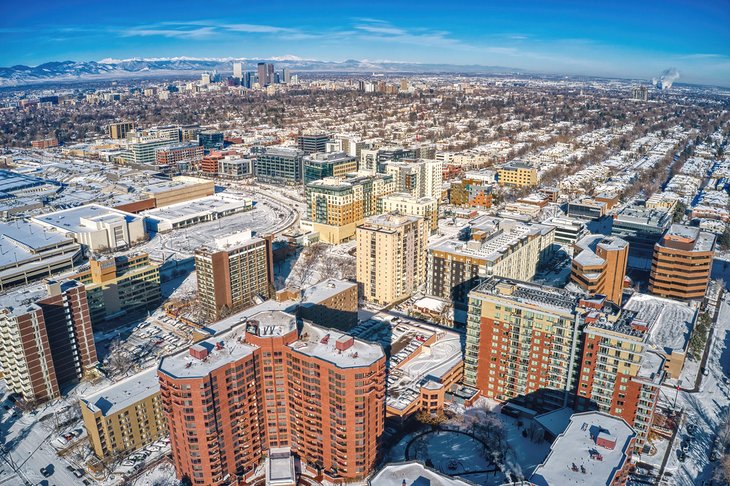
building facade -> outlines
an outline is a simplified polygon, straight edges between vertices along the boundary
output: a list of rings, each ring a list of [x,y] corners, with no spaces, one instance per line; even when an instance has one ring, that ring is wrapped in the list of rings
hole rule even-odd
[[[426,221],[430,231],[435,232],[438,228],[438,201],[431,197],[426,197],[418,198],[406,193],[394,193],[383,197],[379,199],[380,207],[380,212],[398,212],[405,215],[416,216],[422,217]]]
[[[518,187],[533,187],[537,185],[537,169],[526,163],[518,161],[514,161],[497,169],[497,180],[500,185]]]
[[[261,152],[257,153],[254,165],[254,170],[256,178],[265,182],[292,184],[301,183],[303,180],[303,160],[304,152],[298,149],[283,147],[264,148]]]
[[[204,313],[211,319],[216,320],[231,313],[242,310],[253,305],[259,296],[266,299],[273,295],[273,262],[271,242],[270,238],[253,237],[250,230],[215,240],[215,247],[197,249],[195,253],[195,264],[198,286],[198,297]]]
[[[364,223],[357,227],[357,281],[364,299],[382,305],[391,304],[408,297],[426,281],[426,255],[429,230],[426,221],[419,217],[400,215],[396,213],[387,213],[367,218]]]
[[[555,230],[551,226],[519,223],[512,220],[491,218],[472,229],[472,240],[466,242],[458,240],[450,240],[432,245],[428,252],[428,272],[426,289],[427,294],[452,301],[456,307],[466,309],[468,293],[484,279],[492,275],[522,280],[531,280],[535,274],[540,263],[548,260],[552,255]]]
[[[156,368],[152,368],[120,381],[92,395],[80,398],[80,406],[85,428],[96,457],[102,460],[117,458],[126,453],[139,449],[169,434],[166,418],[162,411],[159,381]]]
[[[575,243],[571,272],[571,281],[581,288],[589,295],[601,294],[606,296],[611,301],[621,306],[628,258],[629,244],[620,238],[600,235],[588,235]]]
[[[649,292],[659,296],[684,300],[700,300],[704,297],[709,281],[715,247],[716,236],[711,233],[702,231],[698,228],[674,224],[667,231],[655,246],[649,282]]]
[[[329,134],[323,133],[307,133],[297,136],[297,148],[306,155],[314,154],[319,152],[324,153],[326,150],[326,146],[331,138]]]
[[[287,447],[302,460],[302,466],[334,483],[365,478],[377,461],[377,448],[384,422],[385,356],[380,347],[305,322],[299,332],[294,316],[278,311],[256,313],[243,324],[224,334],[196,344],[186,353],[164,358],[158,369],[163,407],[168,419],[173,457],[178,478],[188,477],[195,485],[244,484],[269,449]]]
[[[92,256],[89,261],[89,269],[69,277],[80,282],[86,286],[89,312],[93,324],[97,325],[106,320],[130,313],[154,309],[158,306],[161,300],[161,294],[159,266],[151,262],[147,253],[114,257]]]
[[[11,293],[3,296],[0,311],[0,362],[8,388],[22,397],[25,402],[36,404],[60,397],[61,386],[77,382],[98,363],[84,286],[74,281],[58,282],[48,280],[47,289],[42,289],[29,297],[27,292]]]
[[[344,178],[349,174],[357,171],[357,160],[343,152],[324,153],[317,152],[303,157],[304,184],[330,177]]]
[[[393,192],[394,185],[392,177],[383,175],[357,176],[345,179],[333,178],[327,178],[307,184],[305,188],[305,197],[307,205],[307,214],[301,223],[302,229],[318,232],[322,241],[333,244],[338,244],[355,236],[356,227],[363,222],[364,218],[378,213],[378,202],[380,198]]]
[[[483,396],[501,401],[509,401],[540,410],[549,410],[566,406],[571,401],[580,360],[580,336],[581,316],[577,309],[580,296],[565,290],[498,277],[491,277],[469,294],[469,306],[467,322],[464,382],[481,390]]]

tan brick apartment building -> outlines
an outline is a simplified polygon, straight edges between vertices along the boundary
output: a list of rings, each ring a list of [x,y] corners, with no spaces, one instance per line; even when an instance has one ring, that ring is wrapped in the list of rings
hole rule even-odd
[[[380,304],[385,305],[404,299],[425,282],[428,235],[430,231],[425,220],[421,217],[400,215],[396,213],[388,213],[368,218],[357,229],[357,279],[363,299]]]
[[[587,235],[574,244],[574,255],[571,272],[571,281],[580,287],[590,295],[601,294],[606,296],[608,300],[617,304],[621,304],[628,260],[629,244],[625,241],[617,237],[609,237],[601,235]]]

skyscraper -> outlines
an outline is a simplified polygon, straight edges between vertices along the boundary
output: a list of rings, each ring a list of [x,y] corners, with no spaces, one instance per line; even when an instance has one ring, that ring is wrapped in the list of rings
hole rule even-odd
[[[258,82],[261,88],[268,84],[267,79],[267,70],[266,63],[260,61],[257,65],[257,70]]]
[[[286,67],[282,69],[282,82],[288,84],[291,82],[291,73],[290,69]]]
[[[240,62],[237,62],[233,63],[233,77],[237,78],[239,80],[243,78],[243,70],[242,72],[243,64]]]
[[[275,76],[275,71],[274,64],[270,63],[267,66],[266,72],[267,76],[267,85],[274,84]]]

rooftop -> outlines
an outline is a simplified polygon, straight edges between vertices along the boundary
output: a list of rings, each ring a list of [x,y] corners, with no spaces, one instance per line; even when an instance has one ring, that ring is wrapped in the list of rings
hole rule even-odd
[[[44,250],[73,244],[73,240],[61,234],[47,229],[35,223],[17,220],[11,223],[0,222],[0,268],[7,264],[21,263]]]
[[[370,478],[368,482],[370,486],[413,486],[472,486],[475,484],[457,477],[447,476],[416,461],[396,463],[387,464],[383,468]]]
[[[355,282],[331,278],[330,278],[309,287],[304,290],[302,296],[302,303],[317,303],[336,295],[343,291],[358,286]]]
[[[568,427],[560,434],[552,445],[548,456],[542,464],[538,466],[530,478],[531,482],[538,486],[549,486],[571,484],[611,485],[615,474],[623,467],[626,460],[626,453],[635,434],[632,428],[622,419],[599,412],[586,412],[572,415]],[[616,443],[613,449],[597,444],[603,440],[607,443]]]
[[[144,211],[141,214],[146,217],[164,221],[168,221],[173,223],[207,215],[214,213],[228,213],[242,210],[252,206],[252,201],[251,199],[230,195],[218,194],[204,197],[190,201],[183,202]]]
[[[580,299],[578,294],[563,289],[499,277],[490,277],[472,291],[475,294],[500,296],[517,303],[523,303],[555,311],[572,314]]]
[[[624,309],[636,312],[635,319],[646,324],[649,329],[649,344],[667,353],[673,350],[681,351],[686,350],[696,317],[696,310],[682,302],[646,294],[634,293],[624,306]]]
[[[402,215],[395,212],[385,213],[373,216],[367,217],[361,226],[366,228],[370,227],[391,228],[397,228],[410,223],[416,222],[423,219],[417,216]]]
[[[472,225],[472,231],[476,230],[485,232],[485,237],[482,241],[474,240],[466,242],[458,240],[448,240],[437,243],[429,247],[429,251],[438,251],[482,259],[488,261],[498,261],[505,255],[512,253],[513,248],[517,247],[520,242],[531,237],[553,231],[554,227],[538,224],[527,224],[508,219],[490,218]]]
[[[699,227],[694,227],[678,224],[672,224],[662,238],[661,244],[668,247],[672,247],[676,244],[683,245],[692,245],[691,251],[700,252],[708,252],[713,250],[716,237],[712,233],[701,231]]]
[[[334,330],[322,328],[309,323],[305,322],[302,328],[299,340],[292,343],[288,347],[299,353],[327,361],[340,368],[366,367],[385,357],[381,346],[356,339],[350,347],[343,351],[337,350],[336,342],[347,335]]]
[[[32,220],[64,232],[69,232],[80,233],[97,231],[96,227],[89,227],[87,221],[114,220],[123,219],[128,223],[141,220],[141,218],[133,214],[103,206],[95,204],[88,204],[86,205],[64,210],[33,217]]]
[[[103,416],[108,416],[159,392],[160,389],[157,369],[153,367],[139,373],[116,383],[94,394],[81,399],[92,412],[100,411]]]
[[[159,364],[159,370],[174,378],[198,378],[205,377],[213,371],[228,364],[233,363],[252,354],[257,348],[244,342],[246,332],[244,326],[238,326],[227,332],[210,338],[193,345],[207,350],[209,354],[203,359],[199,359],[191,355],[188,349],[175,355],[164,357]]]

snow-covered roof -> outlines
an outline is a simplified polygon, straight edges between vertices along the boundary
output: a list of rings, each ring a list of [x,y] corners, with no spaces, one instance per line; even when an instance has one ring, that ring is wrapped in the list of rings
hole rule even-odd
[[[622,419],[600,412],[586,412],[573,415],[567,428],[560,434],[552,445],[549,455],[541,465],[536,468],[529,481],[538,486],[550,486],[570,484],[611,485],[615,475],[623,466],[626,460],[626,453],[635,434],[632,428]],[[596,440],[599,436],[616,442],[613,449],[598,445]]]
[[[673,300],[645,294],[634,293],[623,307],[625,309],[637,312],[635,319],[646,324],[649,328],[649,344],[669,354],[672,350],[681,351],[686,350],[696,317],[696,310],[685,303]]]
[[[144,399],[149,396],[159,393],[160,387],[156,368],[153,367],[118,382],[90,396],[81,398],[81,399],[92,412],[100,411],[103,416],[108,416],[126,408]]]
[[[290,348],[297,352],[327,361],[340,368],[348,368],[369,366],[385,356],[382,348],[378,345],[359,340],[354,340],[351,346],[345,350],[341,351],[336,348],[336,342],[347,335],[334,330],[322,328],[309,323],[305,322],[301,330],[300,339],[290,344]]]
[[[450,477],[425,466],[419,462],[415,461],[410,462],[396,463],[391,463],[386,465],[367,481],[370,486],[410,486],[472,486],[475,484],[457,477]]]

